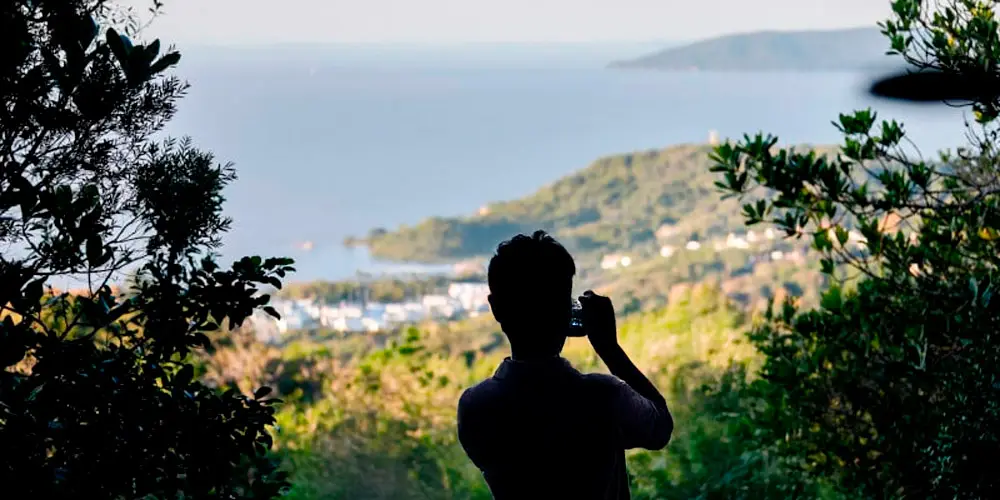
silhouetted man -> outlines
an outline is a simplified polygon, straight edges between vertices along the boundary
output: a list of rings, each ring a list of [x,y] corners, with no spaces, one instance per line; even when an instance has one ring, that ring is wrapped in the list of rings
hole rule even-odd
[[[530,236],[520,235],[500,244],[488,267],[491,310],[508,338],[512,351],[490,378],[465,391],[458,404],[458,436],[467,454],[482,472],[496,499],[628,499],[630,495],[623,451],[631,448],[662,449],[669,441],[674,426],[664,398],[630,360],[618,344],[613,308],[610,299],[588,292],[582,296],[584,332],[613,375],[579,373],[560,355],[570,325],[572,284],[576,267],[570,254],[551,237],[540,231]]]

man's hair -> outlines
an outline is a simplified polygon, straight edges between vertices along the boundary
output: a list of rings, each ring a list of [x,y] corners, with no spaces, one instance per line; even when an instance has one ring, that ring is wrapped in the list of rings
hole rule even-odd
[[[571,286],[572,279],[576,271],[575,265],[572,257],[562,245],[544,231],[538,230],[530,236],[519,234],[506,241],[500,243],[488,266],[488,282],[491,293],[500,296],[509,296],[531,290],[540,291],[539,288],[562,286],[564,283]]]

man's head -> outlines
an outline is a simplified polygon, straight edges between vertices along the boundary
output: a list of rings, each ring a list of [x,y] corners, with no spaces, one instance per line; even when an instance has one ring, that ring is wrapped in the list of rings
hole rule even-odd
[[[500,244],[489,264],[488,279],[491,294],[489,300],[494,316],[510,340],[512,348],[533,354],[556,355],[562,350],[571,312],[571,298],[575,265],[571,256],[563,246],[543,231],[537,231],[530,236],[520,234]]]

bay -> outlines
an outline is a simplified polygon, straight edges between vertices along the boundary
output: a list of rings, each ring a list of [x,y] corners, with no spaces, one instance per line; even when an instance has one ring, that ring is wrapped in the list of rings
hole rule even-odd
[[[228,258],[249,254],[291,256],[298,261],[295,280],[342,279],[359,271],[398,271],[398,265],[374,261],[364,249],[343,247],[344,237],[365,235],[372,228],[413,224],[428,216],[470,215],[487,202],[523,196],[606,155],[707,140],[712,129],[724,138],[762,131],[777,134],[784,143],[829,143],[841,140],[831,122],[840,113],[872,106],[882,117],[900,119],[925,156],[965,142],[962,111],[941,106],[907,106],[869,99],[862,91],[871,75],[856,73],[664,73],[605,69],[595,61],[577,58],[572,65],[529,58],[505,59],[503,64],[477,63],[474,52],[465,51],[461,58],[392,52],[377,57],[345,51],[285,58],[245,51],[194,52],[176,71],[192,85],[167,133],[192,136],[196,144],[235,164],[240,178],[228,189],[226,211],[235,221],[222,253]]]

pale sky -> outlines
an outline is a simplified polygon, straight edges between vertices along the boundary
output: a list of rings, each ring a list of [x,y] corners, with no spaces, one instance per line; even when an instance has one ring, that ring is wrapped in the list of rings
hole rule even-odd
[[[482,42],[571,42],[689,40],[730,33],[771,29],[817,29],[873,25],[890,14],[889,0],[163,0],[167,15],[157,20],[146,34],[179,44],[255,44],[311,42],[443,43]],[[146,8],[153,0],[123,0],[128,4]]]

